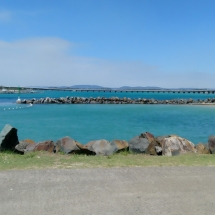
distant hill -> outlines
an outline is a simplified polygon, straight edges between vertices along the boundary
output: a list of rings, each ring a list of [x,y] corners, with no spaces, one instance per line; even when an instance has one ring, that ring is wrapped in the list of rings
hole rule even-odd
[[[137,90],[142,90],[151,89],[149,90],[155,89],[153,90],[163,89],[163,88],[151,86],[143,87],[139,86],[133,87],[128,86],[124,86],[122,87],[117,88],[115,89],[124,90],[132,90],[130,89]]]
[[[214,88],[180,88],[164,88],[153,86],[145,86],[147,87],[137,86],[133,87],[129,86],[124,86],[116,88],[106,87],[101,86],[97,85],[75,85],[71,86],[28,86],[26,87],[33,88],[56,88],[63,89],[67,88],[76,89],[105,89],[122,90],[208,90],[214,90]]]
[[[69,88],[77,88],[86,89],[84,88],[91,89],[101,89],[106,88],[108,87],[104,87],[96,85],[74,85]]]

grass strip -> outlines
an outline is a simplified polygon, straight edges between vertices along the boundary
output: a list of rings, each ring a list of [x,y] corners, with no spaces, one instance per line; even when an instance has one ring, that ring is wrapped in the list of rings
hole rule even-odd
[[[153,156],[142,154],[132,154],[128,152],[123,152],[109,156],[94,156],[78,155],[74,154],[72,155],[54,154],[46,152],[33,152],[23,155],[15,154],[11,152],[0,152],[0,170],[26,169],[64,168],[90,168],[113,167],[125,167],[156,166],[215,166],[215,155],[189,154],[184,154],[184,155],[168,157],[164,156]]]

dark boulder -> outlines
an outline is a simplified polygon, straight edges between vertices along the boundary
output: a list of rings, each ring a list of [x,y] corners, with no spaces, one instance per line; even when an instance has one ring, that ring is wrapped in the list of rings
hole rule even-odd
[[[209,149],[212,154],[215,154],[215,135],[211,136],[210,136],[208,140],[208,145]]]
[[[50,140],[46,140],[48,141],[40,142],[35,146],[34,151],[47,151],[51,153],[54,151],[54,142]]]
[[[79,153],[84,153],[85,149],[84,151],[84,146],[82,144],[67,136],[63,138],[62,138],[59,140],[55,142],[54,152],[58,152],[60,151],[66,154],[74,153],[81,154]]]
[[[146,154],[155,155],[162,155],[162,148],[160,143],[154,136],[154,135],[148,132],[146,132],[141,135],[149,141],[149,144],[146,151]]]
[[[11,151],[15,150],[15,146],[19,143],[17,133],[17,129],[8,124],[3,128],[3,129],[0,134],[0,151],[3,150],[13,150]]]

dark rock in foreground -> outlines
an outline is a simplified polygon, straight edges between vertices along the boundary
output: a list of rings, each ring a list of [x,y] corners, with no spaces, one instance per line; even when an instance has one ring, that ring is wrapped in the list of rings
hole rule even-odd
[[[210,136],[208,140],[208,145],[209,149],[212,154],[215,154],[215,134],[214,136]]]
[[[0,151],[3,150],[10,150],[14,151],[15,150],[15,146],[19,143],[17,133],[17,129],[8,124],[3,128],[3,129],[0,134]]]

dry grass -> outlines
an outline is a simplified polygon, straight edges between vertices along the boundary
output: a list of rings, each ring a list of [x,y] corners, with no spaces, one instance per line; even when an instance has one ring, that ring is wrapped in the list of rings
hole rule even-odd
[[[56,168],[89,168],[112,167],[119,167],[152,166],[215,166],[215,155],[211,155],[189,154],[171,157],[159,156],[152,156],[141,154],[132,154],[125,152],[106,157],[102,156],[96,156],[74,155],[51,154],[46,152],[37,152],[31,153],[24,155],[20,155],[9,152],[0,152],[0,170],[19,169],[33,169]]]

